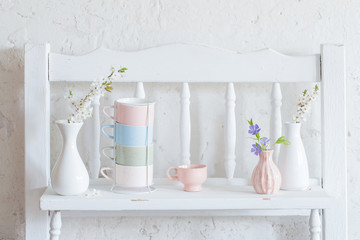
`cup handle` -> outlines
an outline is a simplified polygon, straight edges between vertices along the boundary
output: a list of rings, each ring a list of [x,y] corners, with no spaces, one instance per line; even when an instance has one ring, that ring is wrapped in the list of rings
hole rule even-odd
[[[111,108],[115,109],[114,108],[114,105],[109,105],[111,106],[104,106],[103,109],[103,113],[108,117],[111,119],[114,119],[114,116],[109,115],[105,110]]]
[[[114,169],[109,167],[105,167],[100,169],[102,170],[100,171],[103,177],[105,177],[107,179],[114,181],[114,179],[105,174],[104,170],[112,170]]]
[[[113,146],[110,146],[102,148],[102,154],[106,157],[113,161],[114,161],[115,158],[113,157],[111,157],[106,154],[106,150],[111,149],[113,150],[115,148]]]
[[[171,177],[170,172],[173,168],[176,175],[177,173],[177,168],[173,167],[169,167],[166,171],[166,175],[168,179],[174,181],[178,181],[178,179],[179,181],[178,176],[172,176]]]
[[[105,125],[103,126],[102,126],[101,130],[103,134],[107,137],[111,139],[114,139],[114,136],[112,136],[105,131],[106,128],[114,128],[114,125]]]

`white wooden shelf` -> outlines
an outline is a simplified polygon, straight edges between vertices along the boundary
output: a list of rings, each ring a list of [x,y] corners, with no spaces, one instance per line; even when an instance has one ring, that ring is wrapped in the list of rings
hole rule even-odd
[[[234,216],[238,215],[261,216],[308,215],[311,240],[330,240],[347,239],[346,135],[346,103],[345,48],[340,45],[322,45],[320,54],[290,56],[268,49],[244,54],[217,48],[185,44],[175,44],[129,52],[122,52],[99,49],[83,56],[70,56],[51,52],[49,44],[32,45],[28,44],[25,50],[25,201],[26,240],[47,239],[58,240],[61,232],[61,214],[77,216],[128,216],[202,216]],[[117,66],[120,62],[129,69],[123,82],[137,82],[135,96],[143,98],[146,94],[142,82],[183,83],[180,98],[180,163],[190,163],[191,129],[190,102],[191,103],[191,83],[216,82],[226,84],[224,124],[222,129],[224,146],[222,159],[227,178],[210,178],[203,186],[203,191],[195,193],[183,192],[181,184],[165,179],[154,179],[156,192],[143,194],[116,194],[110,191],[112,182],[102,179],[96,179],[91,182],[88,193],[80,196],[62,196],[55,194],[49,185],[50,173],[50,118],[51,114],[50,105],[50,82],[63,81],[91,81],[107,72],[110,66]],[[274,195],[257,195],[245,179],[226,180],[233,178],[236,167],[236,161],[244,161],[236,158],[237,142],[236,125],[237,107],[234,83],[248,83],[270,82],[274,84],[271,96],[270,136],[273,140],[281,135],[281,107],[282,103],[281,84],[287,82],[321,82],[321,177],[321,188],[318,180],[308,191],[281,191]],[[98,177],[100,158],[95,156],[88,165],[92,177]],[[99,137],[91,137],[91,148],[99,146]],[[96,120],[92,122],[91,129],[98,131],[100,122]],[[95,119],[99,119],[99,105],[96,105]],[[199,121],[209,121],[202,116],[197,115]],[[274,161],[276,161],[279,149],[275,149]],[[247,100],[241,97],[241,105],[246,104]],[[99,195],[92,194],[91,189],[96,189]],[[92,152],[100,152],[96,148]]]
[[[155,179],[155,183],[156,191],[151,193],[133,194],[118,194],[110,191],[111,185],[111,181],[104,179],[93,180],[90,185],[89,191],[79,196],[63,196],[57,195],[50,186],[42,196],[40,200],[40,206],[42,210],[64,210],[87,211],[123,211],[134,210],[138,211],[177,210],[216,210],[249,209],[253,210],[294,209],[319,209],[330,208],[333,202],[331,197],[322,189],[318,186],[313,186],[306,191],[281,191],[274,195],[264,195],[256,194],[251,186],[247,185],[245,180],[239,179],[235,179],[234,184],[229,184],[225,178],[209,178],[203,186],[202,192],[184,192],[181,185],[166,179]],[[92,194],[92,189],[97,189],[98,195]]]

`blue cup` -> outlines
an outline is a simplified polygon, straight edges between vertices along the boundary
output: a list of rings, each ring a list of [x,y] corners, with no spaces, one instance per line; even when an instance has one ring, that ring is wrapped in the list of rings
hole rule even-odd
[[[115,125],[110,125],[106,125],[102,126],[101,130],[105,136],[106,136],[111,139],[114,139],[116,143],[117,144],[125,146],[147,146],[148,144],[148,138],[149,140],[149,144],[150,146],[153,142],[153,125],[145,126],[131,126],[120,124],[116,122]],[[113,136],[109,134],[104,130],[107,128],[114,128],[114,126],[115,126],[114,136]]]

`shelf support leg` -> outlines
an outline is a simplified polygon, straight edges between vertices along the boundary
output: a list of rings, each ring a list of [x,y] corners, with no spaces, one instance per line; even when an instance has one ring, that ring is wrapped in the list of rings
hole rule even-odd
[[[100,168],[101,167],[100,152],[99,148],[100,144],[100,119],[99,112],[100,100],[100,96],[95,96],[92,104],[93,110],[93,117],[89,119],[88,120],[87,130],[85,136],[85,142],[87,147],[88,167],[90,178],[91,179],[95,179],[99,178]]]
[[[57,210],[55,211],[54,211],[51,219],[50,226],[50,240],[59,240],[60,235],[61,231],[62,222],[61,219],[61,212]]]
[[[235,105],[236,97],[233,83],[228,83],[225,99],[226,107],[226,114],[224,126],[224,146],[225,148],[224,165],[227,179],[233,179],[235,170],[236,162],[236,157],[235,153],[236,147],[236,124]]]
[[[321,223],[320,214],[318,209],[312,209],[311,211],[309,224],[310,226],[311,240],[321,240],[322,225]]]
[[[188,83],[184,82],[182,86],[181,97],[181,103],[180,124],[180,133],[181,155],[181,164],[189,164],[191,163],[190,156],[190,151],[191,129],[190,108],[190,92]]]
[[[280,83],[273,83],[273,85],[271,95],[271,110],[270,127],[270,138],[274,141],[280,137],[282,136],[282,120],[281,115],[282,95],[280,85]],[[278,163],[280,150],[280,144],[275,144],[274,149],[273,159],[275,163]]]
[[[145,93],[144,89],[143,82],[137,82],[136,89],[134,95],[134,97],[139,98],[145,99]]]

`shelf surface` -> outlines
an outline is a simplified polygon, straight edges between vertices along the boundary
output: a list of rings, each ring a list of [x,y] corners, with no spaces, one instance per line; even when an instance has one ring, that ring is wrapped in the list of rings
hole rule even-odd
[[[256,194],[251,186],[247,185],[247,181],[242,179],[234,179],[229,183],[227,179],[221,178],[208,178],[201,192],[184,192],[180,183],[161,178],[154,180],[155,191],[150,193],[132,194],[118,194],[110,191],[112,185],[111,181],[105,179],[91,180],[88,192],[78,196],[61,196],[56,194],[50,187],[45,191],[40,200],[40,208],[43,210],[63,210],[86,211],[130,211],[187,210],[245,210],[250,209],[254,210],[313,209],[323,209],[332,207],[334,200],[323,189],[318,186],[312,186],[306,191],[280,191],[276,194],[272,195],[266,195]]]

